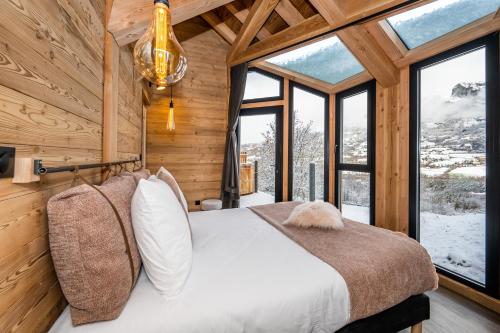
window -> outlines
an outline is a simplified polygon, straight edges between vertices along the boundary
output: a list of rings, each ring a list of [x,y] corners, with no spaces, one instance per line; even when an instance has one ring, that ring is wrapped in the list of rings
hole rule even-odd
[[[240,113],[240,117],[238,129],[240,158],[240,207],[246,207],[277,202],[282,201],[281,171],[282,151],[282,119],[283,107],[268,107],[264,108],[241,109]]]
[[[364,71],[363,67],[339,39],[337,35],[282,54],[266,60],[271,63],[292,71],[332,84],[335,84]]]
[[[248,71],[247,80],[245,88],[244,98],[244,102],[252,102],[272,100],[278,100],[283,98],[283,79],[270,73],[254,68],[253,68]]]
[[[409,49],[415,48],[419,46],[479,19],[489,14],[496,12],[500,4],[500,0],[438,0],[400,14],[390,17],[388,21],[399,36]]]
[[[370,82],[337,94],[336,103],[337,116],[336,129],[336,193],[335,198],[337,207],[341,210],[344,217],[356,221],[368,224],[374,224],[374,159],[373,154],[374,146],[375,82]]]
[[[289,199],[305,201],[328,200],[328,139],[329,96],[305,86],[290,81],[290,95],[289,152]]]
[[[444,53],[414,65],[411,70],[411,119],[410,208],[410,232],[429,252],[439,271],[494,296],[498,296],[498,231],[500,211],[499,168],[500,154],[495,146],[500,140],[500,119],[498,113],[498,57],[498,33]]]

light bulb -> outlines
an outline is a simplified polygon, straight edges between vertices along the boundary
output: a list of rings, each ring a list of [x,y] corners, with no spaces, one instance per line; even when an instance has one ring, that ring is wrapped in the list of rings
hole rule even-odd
[[[171,85],[179,81],[184,77],[187,67],[187,59],[184,51],[175,36],[172,25],[169,4],[168,0],[154,0],[154,12],[152,22],[145,33],[136,44],[134,50],[134,58],[136,66],[141,75],[149,81],[159,86],[166,86]]]
[[[167,122],[167,130],[171,131],[175,130],[174,110],[174,104],[172,99],[170,102],[170,103],[168,115]]]

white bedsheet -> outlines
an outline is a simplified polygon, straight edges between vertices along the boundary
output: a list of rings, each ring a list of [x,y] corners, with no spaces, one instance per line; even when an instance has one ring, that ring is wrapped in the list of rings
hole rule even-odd
[[[162,298],[152,285],[143,270],[126,306],[118,319],[112,321],[95,323],[76,327],[72,326],[68,306],[52,328],[49,333],[122,333],[126,332],[157,333],[162,332],[177,333],[212,332],[216,333],[231,332],[333,332],[346,324],[349,317],[349,295],[345,281],[336,270],[307,252],[249,210],[239,209],[194,213],[190,213],[193,235],[193,267],[184,290],[176,299],[168,301]]]

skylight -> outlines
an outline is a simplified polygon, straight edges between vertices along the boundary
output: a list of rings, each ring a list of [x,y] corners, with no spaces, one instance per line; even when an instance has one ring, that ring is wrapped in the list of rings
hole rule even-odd
[[[339,39],[337,35],[323,40],[288,52],[266,60],[271,63],[292,71],[324,81],[328,83],[335,84],[364,71],[363,67]]]
[[[489,14],[496,12],[500,5],[500,0],[439,0],[391,17],[387,19],[393,28],[409,49],[412,49],[477,20]]]

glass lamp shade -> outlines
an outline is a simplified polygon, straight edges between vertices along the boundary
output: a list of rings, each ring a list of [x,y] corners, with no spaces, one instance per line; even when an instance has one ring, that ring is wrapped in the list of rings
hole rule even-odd
[[[167,122],[167,130],[170,131],[174,131],[175,129],[174,111],[174,107],[173,100],[170,101]]]
[[[154,14],[152,22],[145,33],[136,44],[134,50],[134,58],[136,66],[141,75],[149,81],[159,86],[167,86],[172,85],[181,80],[185,74],[187,67],[187,59],[184,51],[175,36],[172,25],[170,11],[167,0],[155,0]]]

